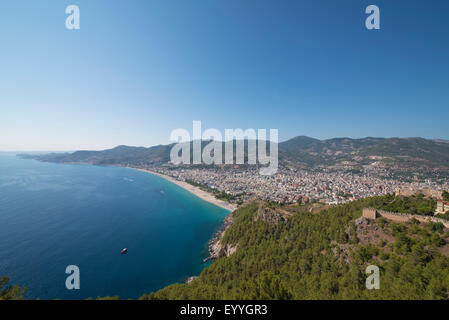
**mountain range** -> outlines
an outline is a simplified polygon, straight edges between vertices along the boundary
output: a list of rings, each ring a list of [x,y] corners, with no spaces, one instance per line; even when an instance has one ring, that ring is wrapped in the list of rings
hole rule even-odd
[[[358,139],[346,138],[337,138],[321,140],[305,136],[298,136],[278,144],[280,164],[287,167],[310,169],[350,169],[359,170],[364,167],[381,168],[405,170],[449,171],[449,141],[440,139],[408,138],[376,138],[370,137]],[[170,159],[170,151],[174,144],[160,145],[147,148],[143,147],[119,146],[112,149],[100,151],[78,151],[71,153],[53,153],[37,155],[20,155],[24,157],[31,158],[42,161],[64,163],[86,163],[98,165],[118,165],[149,166],[167,164]],[[248,141],[245,141],[245,158],[247,147]],[[202,146],[206,145],[209,141],[203,141]]]

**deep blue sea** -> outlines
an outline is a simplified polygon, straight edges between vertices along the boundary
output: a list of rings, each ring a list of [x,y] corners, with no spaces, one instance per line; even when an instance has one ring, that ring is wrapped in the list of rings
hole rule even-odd
[[[0,275],[8,275],[13,283],[27,287],[26,299],[82,299],[90,297],[118,295],[122,299],[135,298],[173,283],[183,281],[189,276],[198,275],[205,266],[202,261],[207,255],[207,243],[221,224],[228,211],[202,200],[174,184],[154,175],[126,168],[54,164],[22,159],[10,154],[0,154]],[[65,270],[68,265],[77,265],[80,269],[80,290],[68,290],[65,286],[66,275]],[[121,249],[126,247],[130,251],[124,255],[120,254]]]

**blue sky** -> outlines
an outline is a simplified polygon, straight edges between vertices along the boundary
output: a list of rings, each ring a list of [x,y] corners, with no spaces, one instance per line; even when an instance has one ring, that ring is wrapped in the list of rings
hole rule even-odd
[[[168,142],[171,130],[178,128],[192,129],[192,120],[201,120],[204,128],[279,128],[280,141],[299,135],[306,135],[318,138],[384,136],[440,138],[449,139],[449,1],[375,0],[304,1],[296,0],[201,0],[185,1],[139,0],[121,1],[83,0],[7,1],[0,2],[0,150],[58,150],[103,149],[122,144],[149,146]],[[81,30],[71,32],[65,28],[65,7],[71,4],[79,5],[81,13]],[[365,8],[371,4],[379,5],[381,12],[381,31],[365,29]]]

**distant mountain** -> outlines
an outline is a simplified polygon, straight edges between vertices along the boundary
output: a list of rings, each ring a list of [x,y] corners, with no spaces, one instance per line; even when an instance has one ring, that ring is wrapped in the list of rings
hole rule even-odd
[[[412,168],[449,169],[449,145],[446,141],[434,140],[429,140],[421,138],[377,138],[369,137],[360,139],[342,138],[336,138],[325,140],[319,140],[306,137],[297,137],[279,144],[279,150],[281,161],[293,165],[302,165],[308,167],[341,165],[350,166],[374,165],[381,166],[398,166],[402,168]]]
[[[161,145],[148,148],[142,147],[119,146],[111,149],[100,151],[78,151],[71,153],[54,153],[39,155],[30,155],[22,154],[21,157],[31,158],[46,162],[69,163],[86,163],[98,165],[123,165],[130,164],[134,165],[145,164],[150,164],[167,163],[169,160],[170,150],[173,145]]]
[[[364,166],[383,167],[398,169],[415,169],[420,168],[432,170],[449,170],[449,143],[445,140],[431,140],[420,138],[377,138],[369,137],[360,139],[338,138],[323,140],[316,139],[305,136],[299,136],[278,144],[280,163],[285,166],[300,168],[334,168],[359,169]],[[21,155],[43,161],[63,163],[87,163],[99,165],[158,165],[168,163],[170,159],[170,151],[173,145],[154,146],[149,148],[141,147],[118,146],[112,149],[101,151],[79,151],[71,153],[37,155]],[[209,141],[203,141],[202,146],[206,145]],[[248,141],[245,141],[245,151],[247,146]]]

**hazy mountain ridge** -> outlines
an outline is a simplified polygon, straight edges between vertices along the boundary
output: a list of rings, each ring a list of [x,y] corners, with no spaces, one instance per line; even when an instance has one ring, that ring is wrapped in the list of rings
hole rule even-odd
[[[445,140],[433,140],[421,138],[378,138],[370,137],[358,139],[346,138],[335,138],[324,140],[315,139],[305,136],[299,136],[278,144],[280,165],[292,167],[313,168],[352,168],[360,168],[364,166],[389,167],[398,169],[405,168],[422,168],[432,170],[449,170],[449,143]],[[168,163],[170,159],[170,152],[172,145],[160,145],[147,148],[141,147],[120,146],[102,151],[77,151],[72,153],[35,155],[21,155],[43,161],[63,163],[87,163],[99,165],[158,165]],[[247,150],[245,145],[245,158]],[[209,142],[203,142],[203,146]]]

